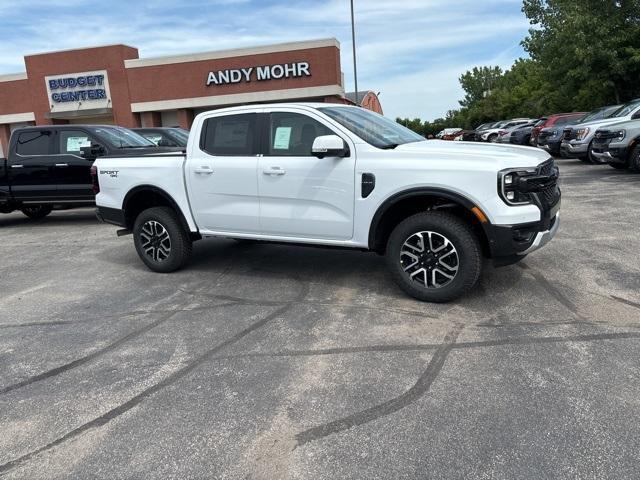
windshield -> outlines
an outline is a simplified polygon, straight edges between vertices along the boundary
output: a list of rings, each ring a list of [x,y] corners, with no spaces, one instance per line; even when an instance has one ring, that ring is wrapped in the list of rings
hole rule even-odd
[[[640,99],[638,99],[625,104],[617,110],[613,112],[610,116],[610,118],[619,117],[623,117],[628,115],[632,113],[636,108],[640,106]]]
[[[414,142],[425,141],[423,137],[404,127],[396,122],[371,111],[358,107],[321,107],[320,111],[345,127],[366,142],[378,148],[394,148],[399,145]]]
[[[102,139],[110,144],[114,148],[138,148],[157,147],[154,143],[138,134],[125,128],[119,127],[99,127],[94,130]]]

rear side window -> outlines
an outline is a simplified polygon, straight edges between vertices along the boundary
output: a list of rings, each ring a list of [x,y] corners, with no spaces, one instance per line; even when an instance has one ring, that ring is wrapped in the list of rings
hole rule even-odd
[[[212,155],[225,156],[248,156],[257,154],[257,114],[239,114],[206,119],[203,128],[202,136],[200,145],[202,150]]]
[[[16,153],[23,156],[40,155],[46,155],[50,153],[50,143],[51,131],[33,131],[27,132],[19,133],[16,145]]]

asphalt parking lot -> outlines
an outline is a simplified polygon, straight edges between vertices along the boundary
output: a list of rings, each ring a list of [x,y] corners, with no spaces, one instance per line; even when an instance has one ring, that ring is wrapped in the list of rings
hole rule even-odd
[[[559,160],[563,190],[562,226],[556,240],[518,265],[485,271],[480,287],[464,300],[444,305],[422,304],[404,295],[389,279],[382,257],[367,253],[214,240],[196,243],[190,268],[171,275],[153,274],[139,262],[130,237],[116,238],[115,227],[97,224],[92,210],[59,211],[36,223],[19,214],[0,215],[0,478],[138,478],[313,479],[470,478],[640,478],[640,214],[640,176],[602,166],[586,166],[576,160]]]

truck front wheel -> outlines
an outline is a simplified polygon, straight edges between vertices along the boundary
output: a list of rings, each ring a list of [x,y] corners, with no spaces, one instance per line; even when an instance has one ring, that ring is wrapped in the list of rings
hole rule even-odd
[[[192,251],[192,242],[188,234],[182,226],[176,214],[170,207],[152,207],[139,214],[135,221],[133,230],[134,242],[137,253],[148,268],[156,272],[165,273],[176,271],[185,265],[190,258]]]
[[[34,205],[32,206],[27,206],[22,208],[21,210],[23,214],[32,219],[40,219],[45,217],[51,213],[52,209],[52,205]]]
[[[469,226],[457,217],[443,212],[429,212],[418,213],[398,223],[389,238],[386,253],[386,259],[394,281],[409,295],[420,300],[439,303],[453,300],[470,291],[477,284],[482,268],[481,249],[478,240]]]

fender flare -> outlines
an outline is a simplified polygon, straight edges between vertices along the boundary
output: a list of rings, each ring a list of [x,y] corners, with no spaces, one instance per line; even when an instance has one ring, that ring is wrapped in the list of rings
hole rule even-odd
[[[160,188],[152,185],[148,185],[139,185],[128,191],[123,200],[122,209],[126,220],[128,220],[127,213],[127,205],[135,195],[141,192],[151,192],[165,199],[176,212],[182,225],[185,229],[186,232],[192,233],[182,210],[172,197],[167,192]]]
[[[435,187],[417,187],[399,192],[387,198],[378,208],[372,219],[369,230],[368,243],[370,249],[375,249],[376,234],[381,220],[388,211],[397,203],[412,197],[417,197],[426,195],[444,198],[460,205],[470,211],[477,205],[466,197],[461,194],[446,189]],[[488,238],[491,238],[490,223],[487,219],[487,223],[481,223],[484,231]]]

